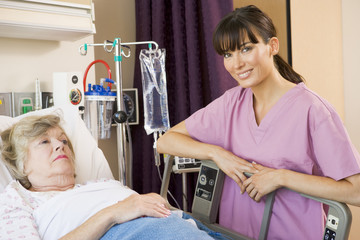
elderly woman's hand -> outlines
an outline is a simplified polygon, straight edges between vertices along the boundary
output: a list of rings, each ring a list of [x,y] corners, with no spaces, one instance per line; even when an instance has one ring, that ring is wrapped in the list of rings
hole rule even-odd
[[[168,207],[167,208],[168,204],[163,197],[155,193],[150,193],[148,194],[134,194],[130,196],[122,201],[120,201],[112,206],[113,212],[115,214],[114,219],[116,223],[120,223],[124,222],[144,216],[156,217],[160,218],[161,217],[168,217],[171,213]]]
[[[127,198],[99,211],[99,212],[92,216],[84,223],[60,239],[62,240],[85,239],[90,240],[100,239],[103,234],[114,225],[126,222],[143,216],[159,217],[166,217],[170,215],[170,211],[167,207],[167,202],[160,195],[153,193],[145,194],[141,195],[136,193]]]

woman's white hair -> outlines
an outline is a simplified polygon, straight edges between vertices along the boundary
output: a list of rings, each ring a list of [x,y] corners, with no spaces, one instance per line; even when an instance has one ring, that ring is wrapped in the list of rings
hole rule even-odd
[[[2,142],[1,147],[1,152],[3,160],[14,178],[18,180],[26,189],[30,189],[31,185],[24,170],[24,165],[27,157],[28,151],[29,143],[45,134],[49,129],[57,127],[61,129],[63,128],[60,126],[61,118],[57,115],[51,114],[53,115],[33,116],[25,117],[15,124],[10,128],[6,130],[1,133],[1,138]],[[74,152],[72,145],[68,137],[67,138],[69,147],[73,155],[73,159],[75,159]]]

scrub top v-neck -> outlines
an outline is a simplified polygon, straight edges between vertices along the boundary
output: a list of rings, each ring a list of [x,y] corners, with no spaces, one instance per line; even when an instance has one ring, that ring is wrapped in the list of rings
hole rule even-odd
[[[268,113],[258,126],[255,118],[253,106],[253,94],[251,89],[244,89],[239,86],[231,89],[204,108],[199,110],[185,120],[186,128],[192,138],[202,142],[217,145],[250,162],[254,161],[265,166],[277,169],[287,169],[308,174],[330,177],[337,180],[359,173],[359,154],[352,145],[341,120],[331,105],[301,83],[285,93]],[[312,200],[306,199],[295,193],[280,188],[276,194],[268,235],[268,239],[288,239],[294,236],[298,239],[321,239],[324,225],[324,212],[321,204]],[[220,207],[219,218],[220,224],[252,238],[258,238],[263,211],[265,198],[258,203],[254,201],[246,194],[240,194],[240,189],[231,178],[226,177],[223,189]]]
[[[288,101],[297,96],[291,92],[296,91],[298,91],[297,86],[296,86],[292,88],[282,96],[268,112],[259,124],[258,124],[255,116],[255,112],[253,107],[254,105],[254,97],[251,97],[249,103],[249,107],[248,105],[249,112],[253,112],[252,113],[248,115],[249,125],[252,134],[256,143],[259,144],[262,138],[266,132],[269,127],[271,127],[272,123],[272,122],[277,116],[281,115],[281,111]],[[249,91],[249,92],[253,95],[251,91]]]

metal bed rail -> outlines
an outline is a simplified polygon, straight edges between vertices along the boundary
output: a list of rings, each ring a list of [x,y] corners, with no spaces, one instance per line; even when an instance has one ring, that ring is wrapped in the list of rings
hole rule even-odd
[[[216,222],[224,178],[225,174],[219,169],[213,161],[202,161],[199,174],[193,202],[192,211],[190,215],[199,220],[208,227],[213,230],[224,234],[234,239],[245,240],[249,240],[249,238],[229,229],[221,226]],[[299,193],[304,197],[317,201],[329,206],[323,237],[324,240],[344,240],[348,239],[352,220],[352,215],[350,209],[346,204],[330,200]],[[258,240],[263,240],[267,239],[267,235],[271,218],[273,204],[275,199],[276,191],[274,191],[266,196],[266,202]],[[167,199],[167,193],[174,160],[174,156],[165,156],[165,165],[160,195]]]

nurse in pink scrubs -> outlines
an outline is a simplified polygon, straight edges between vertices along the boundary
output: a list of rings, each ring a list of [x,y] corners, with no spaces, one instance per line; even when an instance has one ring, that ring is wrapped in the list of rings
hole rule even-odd
[[[272,20],[255,6],[248,6],[233,11],[222,19],[216,28],[213,38],[213,44],[216,51],[224,57],[224,66],[239,85],[231,89],[204,108],[199,110],[184,121],[173,127],[158,140],[157,147],[159,152],[199,159],[211,159],[227,174],[223,189],[219,217],[220,224],[252,238],[258,238],[264,207],[265,195],[277,189],[268,235],[268,239],[322,239],[324,224],[324,212],[322,204],[305,198],[294,192],[284,189],[284,187],[306,194],[360,206],[360,156],[352,144],[339,116],[328,102],[306,87],[301,76],[297,73],[278,55],[279,43]],[[255,174],[247,179],[242,172],[250,172]]]

